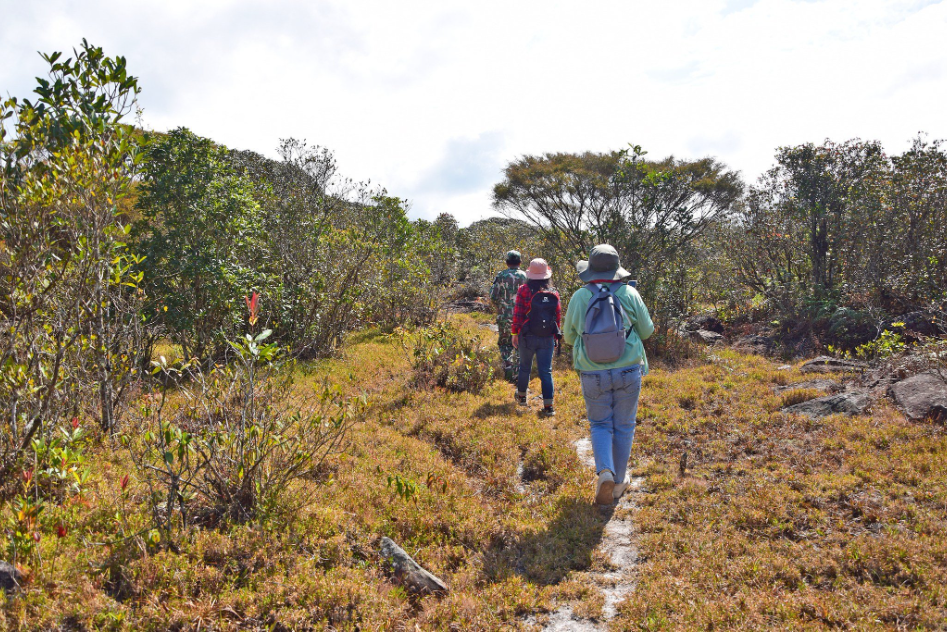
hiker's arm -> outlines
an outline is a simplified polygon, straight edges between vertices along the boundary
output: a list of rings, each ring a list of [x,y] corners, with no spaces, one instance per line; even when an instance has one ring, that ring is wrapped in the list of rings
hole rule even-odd
[[[564,324],[562,328],[563,339],[566,344],[573,346],[577,337],[581,334],[580,322],[583,315],[578,313],[580,309],[578,297],[579,292],[576,292],[571,298],[568,306]]]
[[[491,287],[490,294],[490,298],[492,302],[497,307],[499,298],[498,294],[499,286],[499,275],[494,280],[494,281]]]
[[[639,336],[642,341],[647,340],[654,332],[655,328],[645,303],[635,289],[632,294],[635,307],[635,313],[636,321],[635,328]]]

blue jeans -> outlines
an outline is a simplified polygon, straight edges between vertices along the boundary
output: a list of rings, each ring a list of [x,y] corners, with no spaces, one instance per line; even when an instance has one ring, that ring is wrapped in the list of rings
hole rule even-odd
[[[525,394],[528,388],[532,363],[535,356],[540,380],[544,404],[549,405],[553,404],[554,390],[552,375],[552,365],[554,350],[554,338],[550,336],[544,337],[526,335],[519,338],[519,353],[520,359],[517,386],[518,392]]]
[[[607,469],[613,473],[616,482],[624,481],[636,427],[636,416],[642,378],[640,364],[613,369],[581,372],[581,384],[590,424],[591,440],[597,474]]]

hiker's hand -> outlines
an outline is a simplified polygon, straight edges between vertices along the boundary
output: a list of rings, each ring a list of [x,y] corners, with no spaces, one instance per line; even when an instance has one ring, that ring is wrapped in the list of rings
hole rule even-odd
[[[518,349],[518,335],[513,333],[512,338],[512,343],[513,347]]]

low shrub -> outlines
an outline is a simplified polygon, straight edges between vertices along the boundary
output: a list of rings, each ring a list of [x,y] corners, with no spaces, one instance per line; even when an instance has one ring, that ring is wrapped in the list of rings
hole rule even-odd
[[[278,346],[264,343],[270,331],[234,343],[235,361],[206,371],[196,366],[186,366],[175,391],[165,387],[145,395],[135,415],[140,439],[124,438],[141,477],[150,488],[153,520],[165,543],[173,545],[175,531],[195,523],[211,524],[221,520],[240,523],[258,517],[275,504],[281,491],[292,481],[315,474],[330,454],[342,447],[353,424],[362,418],[366,403],[363,398],[345,397],[339,388],[325,382],[313,393],[294,396],[291,365],[281,366]],[[176,369],[158,365],[158,371],[172,372]]]
[[[412,332],[398,330],[401,341],[411,361],[416,383],[420,386],[428,388],[439,386],[452,391],[478,393],[493,379],[495,358],[491,350],[483,346],[481,337],[464,331],[452,323],[440,322],[430,327]]]
[[[702,350],[702,347],[682,335],[673,327],[661,327],[656,329],[653,335],[644,343],[650,359],[656,359],[671,367],[680,366],[691,360],[699,357]]]

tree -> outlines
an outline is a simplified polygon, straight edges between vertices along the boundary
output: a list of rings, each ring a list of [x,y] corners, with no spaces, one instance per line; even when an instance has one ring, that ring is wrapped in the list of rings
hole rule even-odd
[[[607,153],[550,154],[523,157],[509,164],[504,171],[504,180],[494,187],[494,207],[510,218],[522,218],[541,234],[562,260],[574,263],[598,243],[610,243],[618,249],[624,263],[634,277],[643,277],[643,294],[654,300],[671,288],[693,241],[710,222],[729,211],[742,194],[743,186],[738,174],[710,157],[692,162],[671,157],[655,162],[644,160],[645,153],[638,145],[626,150]]]
[[[520,251],[525,261],[529,261],[532,255],[539,256],[544,250],[540,245],[541,239],[534,228],[522,220],[499,217],[494,217],[474,222],[469,226],[458,230],[456,241],[458,253],[457,278],[465,287],[468,293],[479,296],[486,296],[496,273],[505,268],[504,257],[506,252],[510,250]]]
[[[84,40],[74,56],[63,60],[61,52],[42,56],[50,66],[48,79],[39,78],[34,100],[10,98],[0,108],[0,312],[2,316],[0,406],[4,410],[0,468],[0,475],[8,474],[35,437],[45,434],[88,401],[96,401],[101,425],[110,432],[115,427],[114,406],[136,370],[141,329],[134,290],[138,277],[130,271],[135,259],[124,246],[126,230],[119,221],[118,205],[127,193],[135,168],[136,146],[130,129],[121,122],[133,110],[138,81],[127,73],[124,57],[111,58]]]
[[[233,166],[228,150],[179,127],[164,136],[151,138],[146,150],[137,206],[142,218],[135,224],[134,233],[139,253],[146,259],[144,288],[151,302],[149,308],[187,358],[207,359],[221,354],[239,326],[243,296],[253,289],[267,286],[265,275],[266,252],[262,217],[252,181]]]

